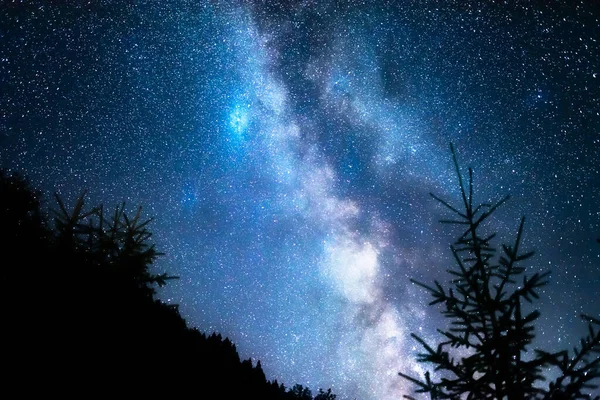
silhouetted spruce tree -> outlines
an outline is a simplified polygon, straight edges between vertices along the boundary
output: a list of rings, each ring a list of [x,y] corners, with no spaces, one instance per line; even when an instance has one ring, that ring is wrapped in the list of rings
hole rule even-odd
[[[443,305],[442,314],[451,321],[449,329],[437,329],[443,337],[436,345],[429,344],[417,334],[411,335],[424,349],[417,357],[418,362],[432,365],[435,377],[428,371],[421,380],[400,372],[399,375],[415,384],[417,393],[429,393],[431,399],[474,399],[519,400],[528,399],[563,400],[590,399],[589,391],[597,387],[594,383],[600,378],[600,319],[581,315],[589,324],[589,333],[571,355],[567,351],[549,352],[539,350],[525,355],[534,338],[535,322],[540,314],[538,309],[524,314],[523,301],[530,303],[538,297],[537,290],[548,283],[548,272],[526,275],[523,262],[532,256],[534,252],[522,252],[521,247],[524,222],[522,217],[513,244],[497,247],[491,243],[496,234],[483,233],[482,225],[510,196],[505,197],[493,204],[473,204],[473,171],[469,167],[467,187],[462,176],[452,144],[451,150],[461,195],[461,206],[457,207],[431,193],[454,217],[440,222],[461,227],[460,236],[450,248],[457,266],[447,271],[452,275],[451,287],[446,288],[436,280],[432,286],[411,279],[416,284],[426,289],[434,297],[430,305],[439,304]],[[559,377],[544,387],[541,381],[545,380],[544,373],[551,367],[559,368]]]
[[[312,393],[310,389],[306,388],[299,384],[295,384],[288,392],[291,396],[291,398],[301,400],[313,400]]]
[[[335,400],[337,396],[331,392],[331,389],[328,389],[326,392],[322,389],[320,388],[317,395],[315,396],[314,400]]]

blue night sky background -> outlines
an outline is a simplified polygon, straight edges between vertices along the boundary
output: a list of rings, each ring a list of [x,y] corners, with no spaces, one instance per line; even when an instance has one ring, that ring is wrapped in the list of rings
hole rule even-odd
[[[340,399],[385,400],[400,398],[410,387],[396,372],[422,373],[414,361],[417,345],[408,335],[416,331],[432,342],[439,338],[434,329],[445,322],[426,293],[408,279],[448,281],[445,269],[453,266],[449,246],[459,232],[437,221],[448,214],[428,193],[456,202],[460,199],[448,143],[454,143],[461,166],[474,168],[476,200],[489,201],[512,195],[490,225],[506,243],[513,240],[521,214],[526,216],[524,245],[537,253],[527,264],[530,273],[552,269],[551,282],[541,293],[537,345],[548,350],[570,349],[588,329],[578,314],[600,315],[600,126],[600,7],[598,1],[190,1],[12,1],[0,1],[0,167],[23,174],[46,194],[46,206],[53,206],[52,193],[57,192],[71,205],[83,189],[88,189],[88,205],[116,206],[124,200],[131,211],[141,204],[152,222],[153,241],[163,253],[155,270],[181,277],[159,291],[160,299],[177,304],[188,323],[207,333],[218,332],[235,342],[242,358],[260,359],[267,378],[290,386],[298,382],[312,389],[331,387]]]

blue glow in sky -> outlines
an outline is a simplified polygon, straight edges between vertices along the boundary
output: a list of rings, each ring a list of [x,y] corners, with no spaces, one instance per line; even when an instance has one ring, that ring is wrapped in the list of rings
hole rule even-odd
[[[245,132],[249,124],[249,112],[247,106],[235,106],[233,110],[230,115],[229,122],[231,128],[234,134],[234,136],[240,140],[242,140]]]

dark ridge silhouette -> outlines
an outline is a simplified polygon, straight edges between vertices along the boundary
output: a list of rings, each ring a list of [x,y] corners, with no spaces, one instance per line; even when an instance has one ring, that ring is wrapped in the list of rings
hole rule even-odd
[[[3,329],[2,366],[5,393],[17,393],[21,396],[53,396],[86,398],[92,396],[155,396],[235,399],[239,398],[282,399],[313,399],[309,389],[297,384],[289,389],[276,381],[267,381],[259,360],[255,365],[250,359],[241,361],[234,343],[216,333],[208,335],[188,326],[176,307],[155,299],[155,287],[164,285],[174,277],[150,272],[150,266],[160,254],[150,243],[149,220],[142,219],[141,207],[132,218],[124,212],[124,204],[109,212],[101,206],[88,209],[84,203],[84,192],[70,211],[56,196],[57,205],[51,222],[43,217],[40,209],[41,193],[32,189],[26,178],[0,170],[0,218],[2,262],[2,297],[0,302]],[[334,394],[320,390],[315,399],[335,400]]]
[[[438,329],[443,339],[433,346],[416,334],[410,335],[423,347],[416,359],[433,367],[434,374],[426,372],[423,380],[399,372],[399,375],[415,384],[417,393],[428,393],[431,399],[564,400],[593,399],[600,400],[600,396],[592,397],[600,379],[600,317],[581,315],[589,325],[588,333],[570,355],[567,351],[551,352],[540,350],[527,353],[535,336],[535,322],[541,313],[527,305],[538,298],[537,290],[548,283],[548,272],[527,275],[522,262],[533,256],[533,252],[525,252],[520,248],[525,218],[520,221],[514,244],[498,246],[491,244],[496,234],[482,233],[484,223],[507,200],[507,196],[492,204],[473,204],[473,171],[469,167],[466,185],[461,174],[455,151],[450,145],[461,195],[461,203],[458,207],[432,194],[453,216],[440,222],[459,227],[460,235],[451,248],[457,266],[448,272],[453,276],[447,289],[436,280],[432,286],[413,280],[417,285],[427,290],[433,298],[430,305],[438,304],[442,306],[442,314],[452,321],[447,330]],[[546,384],[542,384],[549,371],[557,372],[554,379]]]

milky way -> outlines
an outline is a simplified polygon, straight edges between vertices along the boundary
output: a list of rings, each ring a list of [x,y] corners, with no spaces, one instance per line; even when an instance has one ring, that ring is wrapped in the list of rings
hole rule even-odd
[[[89,203],[142,205],[153,221],[154,240],[164,255],[155,268],[181,278],[159,292],[162,299],[177,304],[189,324],[207,332],[217,331],[235,342],[243,358],[260,359],[267,377],[290,386],[298,382],[314,390],[331,387],[340,398],[392,400],[411,390],[396,372],[423,373],[423,366],[414,363],[417,347],[408,334],[415,331],[434,343],[435,329],[444,322],[426,295],[408,280],[447,280],[444,270],[452,265],[448,248],[456,233],[437,222],[445,212],[427,193],[458,199],[448,144],[455,143],[461,165],[475,167],[476,197],[485,202],[511,193],[512,198],[491,227],[509,242],[521,215],[527,215],[525,244],[538,252],[529,270],[553,270],[551,282],[538,303],[542,313],[537,339],[540,347],[571,347],[586,330],[578,314],[600,315],[600,207],[600,14],[593,2],[571,2],[567,5],[494,4],[412,1],[374,3],[319,1],[268,2],[104,1],[75,5],[3,3],[0,13],[0,157],[2,168],[25,173],[34,185],[48,193],[57,192],[72,203],[81,190],[89,188]]]

